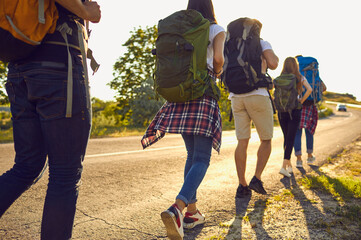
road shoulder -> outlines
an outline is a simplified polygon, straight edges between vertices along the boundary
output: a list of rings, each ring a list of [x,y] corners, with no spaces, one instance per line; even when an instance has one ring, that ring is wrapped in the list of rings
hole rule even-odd
[[[228,221],[216,224],[212,227],[205,227],[196,239],[357,239],[361,233],[361,136],[347,146],[337,156],[330,156],[322,162],[326,162],[321,166],[312,166],[306,171],[301,169],[301,174],[280,180],[281,184],[272,189],[272,194],[265,196],[255,194],[249,199],[236,199],[235,204],[235,217]]]

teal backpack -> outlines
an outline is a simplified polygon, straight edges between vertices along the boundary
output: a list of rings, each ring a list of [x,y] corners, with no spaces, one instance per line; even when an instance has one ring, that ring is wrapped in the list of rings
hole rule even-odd
[[[291,117],[292,110],[299,108],[301,106],[298,100],[297,81],[296,76],[293,74],[282,74],[273,80],[275,89],[274,94],[274,101],[276,108],[278,112],[288,112]]]
[[[213,80],[208,76],[207,63],[207,49],[209,42],[209,32],[210,22],[201,15],[198,11],[192,10],[182,10],[172,14],[166,18],[159,21],[158,26],[158,34],[156,42],[156,48],[151,51],[156,57],[156,64],[154,74],[154,88],[157,93],[169,102],[184,102],[196,99],[202,97],[210,85],[214,92],[216,87]]]

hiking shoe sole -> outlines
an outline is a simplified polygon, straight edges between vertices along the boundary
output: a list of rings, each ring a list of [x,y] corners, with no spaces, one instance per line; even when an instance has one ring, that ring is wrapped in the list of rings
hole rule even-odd
[[[183,240],[183,236],[179,233],[177,225],[175,216],[173,216],[173,214],[167,211],[165,211],[161,213],[161,218],[166,228],[168,238],[172,240]]]

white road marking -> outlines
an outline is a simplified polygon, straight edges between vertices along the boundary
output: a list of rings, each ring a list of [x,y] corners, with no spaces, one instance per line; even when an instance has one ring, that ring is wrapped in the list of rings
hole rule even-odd
[[[186,146],[182,145],[178,145],[180,146],[175,146],[156,148],[151,148],[144,150],[123,151],[121,152],[104,153],[98,154],[86,155],[85,158],[91,158],[104,157],[120,155],[131,154],[142,153],[146,153],[152,151],[168,150],[173,149],[183,148]],[[231,136],[224,136],[222,139],[222,145],[235,145],[237,144],[237,140],[235,136],[235,135]],[[255,129],[252,129],[251,140],[250,138],[250,143],[257,142],[259,141],[259,139]],[[274,130],[276,136],[273,137],[276,137],[279,135],[276,130],[275,132]]]
[[[127,154],[138,153],[147,151],[147,152],[151,151],[166,150],[178,148],[181,148],[185,146],[171,146],[171,147],[153,148],[145,150],[140,150],[128,151],[120,152],[106,153],[100,154],[86,155],[85,158],[91,158],[100,157],[109,156],[120,155]]]

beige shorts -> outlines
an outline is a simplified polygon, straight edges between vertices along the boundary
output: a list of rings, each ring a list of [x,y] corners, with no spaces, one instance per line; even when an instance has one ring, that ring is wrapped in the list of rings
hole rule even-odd
[[[263,140],[268,140],[272,139],[273,135],[273,125],[274,127],[273,112],[271,102],[268,96],[256,95],[252,95],[245,97],[232,97],[231,100],[232,110],[235,124],[236,136],[238,140],[243,139],[249,139],[251,136],[251,121],[253,121],[260,139]]]

